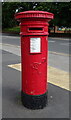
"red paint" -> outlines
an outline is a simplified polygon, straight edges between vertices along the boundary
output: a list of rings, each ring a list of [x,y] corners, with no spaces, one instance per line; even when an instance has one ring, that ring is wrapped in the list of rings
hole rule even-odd
[[[38,11],[25,11],[27,12],[22,12],[15,15],[16,20],[17,19],[19,19],[20,23],[21,31],[20,33],[21,37],[21,54],[22,58],[21,56],[22,68],[22,91],[27,94],[32,95],[40,95],[46,93],[48,89],[47,86],[47,71],[48,55],[48,36],[47,38],[48,32],[48,24],[49,26],[48,21],[51,21],[49,20],[53,19],[53,14],[48,12]],[[40,38],[41,40],[41,50],[40,54],[38,53],[30,53],[30,38]]]

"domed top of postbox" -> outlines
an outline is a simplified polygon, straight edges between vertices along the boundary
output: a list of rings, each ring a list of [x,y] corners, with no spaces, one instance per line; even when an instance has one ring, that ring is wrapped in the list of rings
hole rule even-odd
[[[42,18],[49,19],[50,20],[54,18],[54,14],[49,12],[41,11],[26,11],[24,12],[16,13],[15,15],[15,19],[19,19],[32,18],[30,19],[35,18]]]

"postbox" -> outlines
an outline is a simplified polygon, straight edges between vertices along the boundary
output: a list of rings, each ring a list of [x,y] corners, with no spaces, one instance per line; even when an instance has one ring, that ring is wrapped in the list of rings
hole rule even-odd
[[[21,44],[21,60],[22,82],[21,99],[24,106],[31,109],[40,109],[44,108],[47,104],[48,98],[47,96],[48,92],[48,85],[47,80],[48,72],[47,74],[48,56],[48,26],[49,26],[48,22],[52,19],[54,15],[52,13],[41,11],[24,11],[26,12],[22,12],[15,14],[15,19],[19,20],[20,22],[20,26]]]

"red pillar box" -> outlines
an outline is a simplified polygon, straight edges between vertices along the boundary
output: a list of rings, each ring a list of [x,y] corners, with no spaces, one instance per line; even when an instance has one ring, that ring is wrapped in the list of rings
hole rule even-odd
[[[19,20],[20,22],[21,33],[20,31],[21,39],[21,55],[22,77],[22,89],[21,96],[23,105],[28,108],[33,109],[40,109],[46,106],[47,102],[47,94],[48,90],[47,83],[47,73],[48,53],[48,22],[52,19],[54,15],[52,13],[41,11],[24,11],[26,12],[21,12],[17,14],[15,14],[15,18]]]

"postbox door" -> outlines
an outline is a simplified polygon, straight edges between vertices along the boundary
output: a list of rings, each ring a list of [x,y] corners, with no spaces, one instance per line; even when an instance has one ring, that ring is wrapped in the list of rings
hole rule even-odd
[[[26,94],[33,95],[39,95],[44,94],[47,90],[47,84],[46,86],[47,80],[47,62],[48,58],[47,60],[48,45],[47,36],[27,36],[25,37],[21,37],[21,49],[22,53],[21,51],[22,57],[22,91],[26,93]]]

